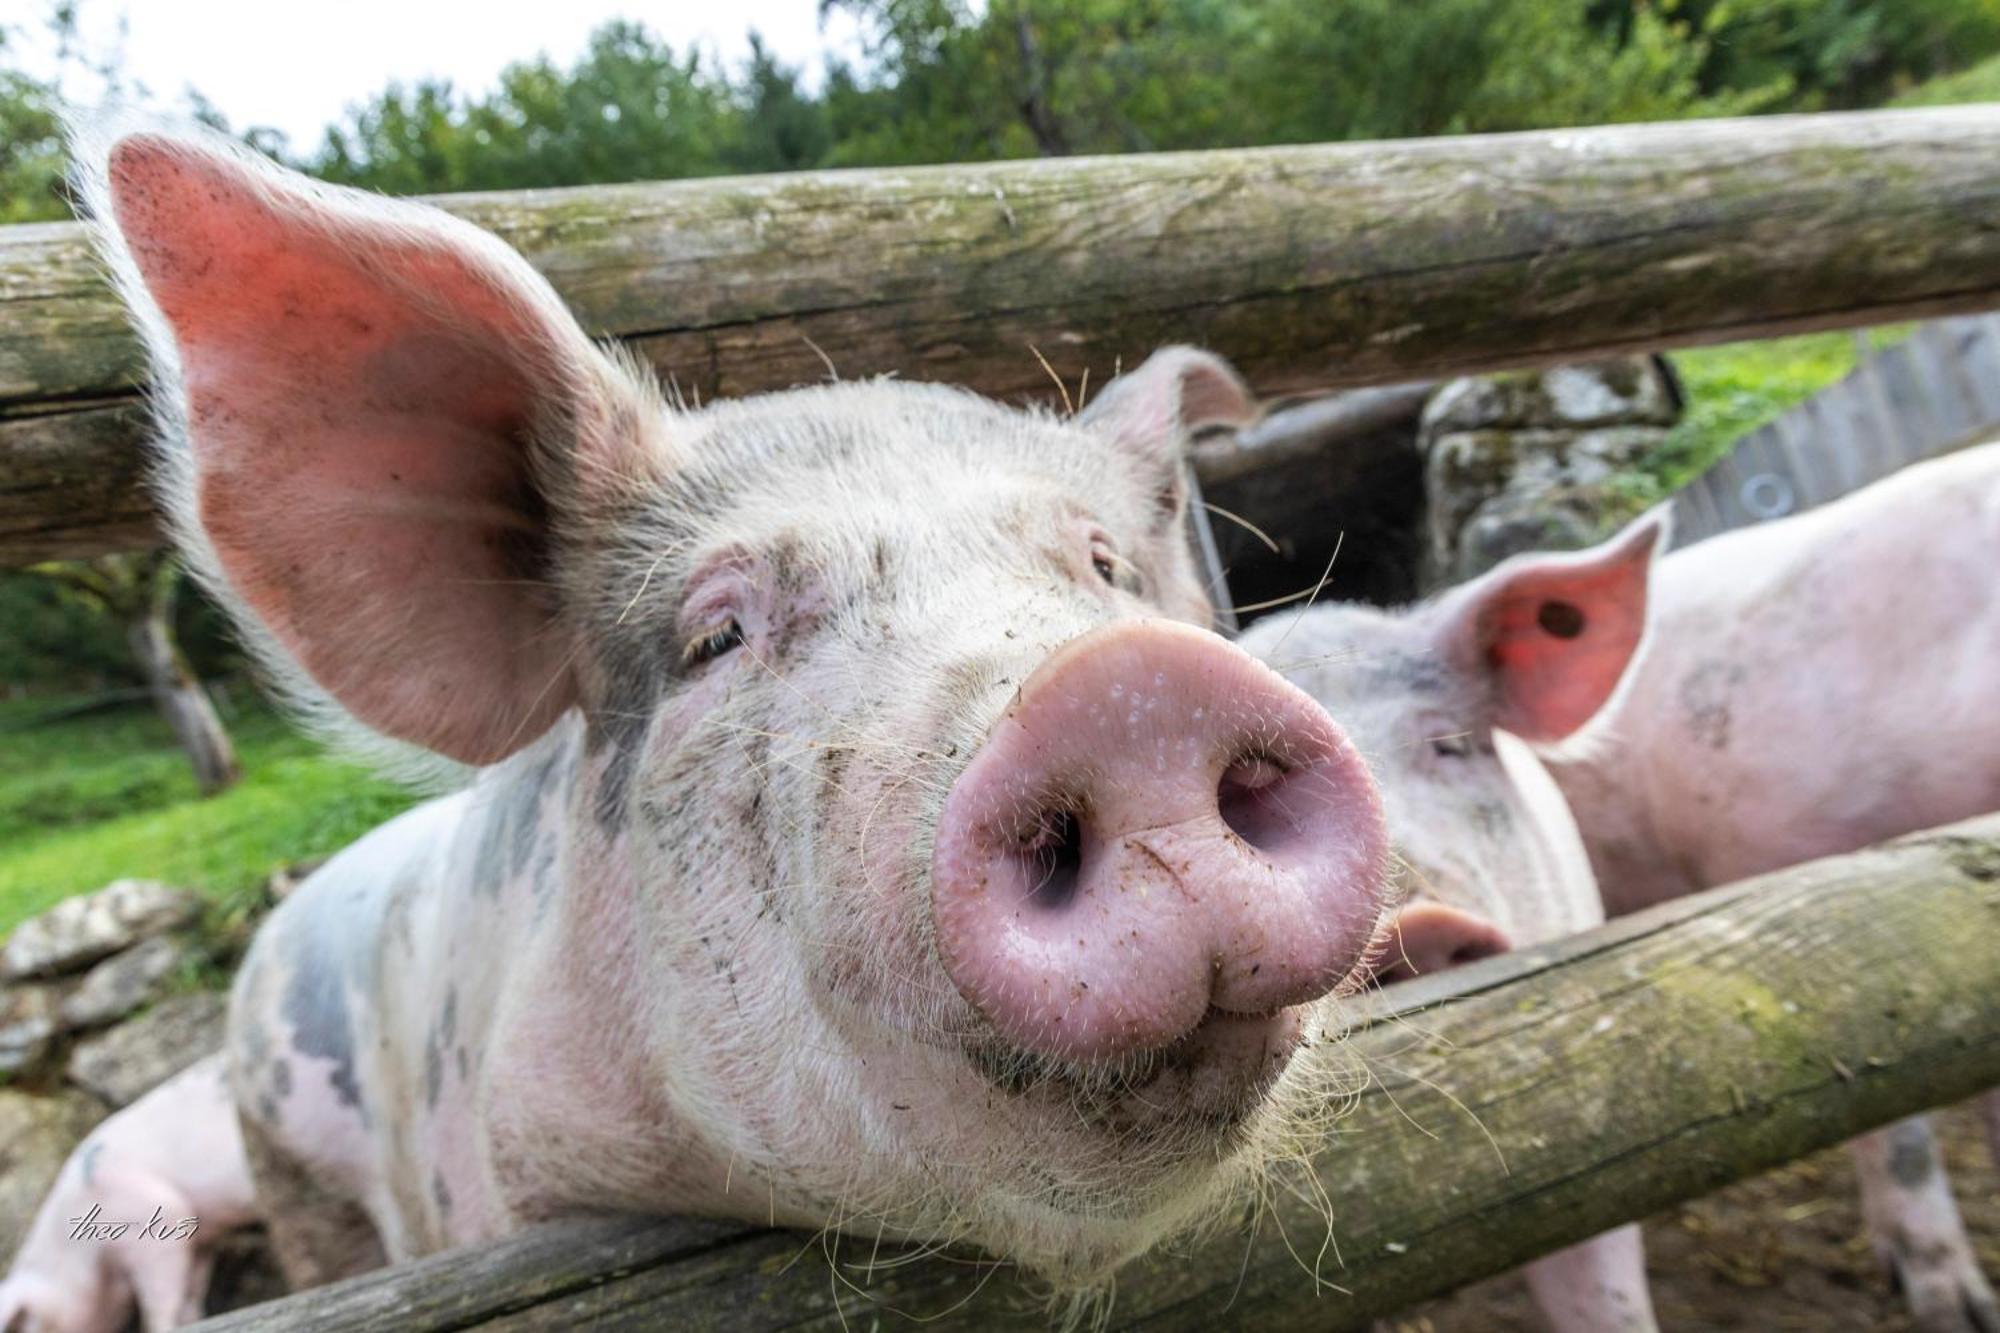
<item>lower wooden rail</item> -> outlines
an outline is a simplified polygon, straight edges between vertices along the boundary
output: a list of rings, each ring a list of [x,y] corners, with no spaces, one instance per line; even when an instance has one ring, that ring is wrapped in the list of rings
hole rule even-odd
[[[1557,944],[1495,959],[1382,993],[1343,1049],[1373,1076],[1315,1162],[1332,1225],[1310,1189],[1279,1191],[1257,1220],[1136,1264],[1120,1276],[1108,1323],[1120,1329],[1347,1328],[1918,1111],[2000,1085],[2000,815],[1728,886]],[[491,1247],[447,1253],[208,1321],[202,1329],[383,1331],[853,1328],[1028,1329],[1049,1322],[1049,1307],[1003,1266],[938,1256],[898,1264],[874,1245],[709,1221],[596,1219],[547,1227]]]

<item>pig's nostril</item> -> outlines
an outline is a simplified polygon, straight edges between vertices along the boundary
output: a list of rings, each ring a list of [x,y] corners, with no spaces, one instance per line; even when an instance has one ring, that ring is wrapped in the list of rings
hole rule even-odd
[[[1227,826],[1249,845],[1265,851],[1275,851],[1301,832],[1300,813],[1286,797],[1299,777],[1268,757],[1253,754],[1238,761],[1222,774],[1217,793],[1218,809]]]
[[[1029,887],[1027,901],[1039,907],[1052,910],[1067,906],[1076,896],[1082,861],[1082,822],[1072,810],[1045,811],[1037,822],[1036,831],[1022,851]]]

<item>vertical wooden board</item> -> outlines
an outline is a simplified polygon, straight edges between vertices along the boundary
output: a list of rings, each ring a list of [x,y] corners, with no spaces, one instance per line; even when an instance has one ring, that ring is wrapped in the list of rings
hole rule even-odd
[[[1683,545],[1727,531],[1729,527],[1724,506],[1719,502],[1718,493],[1721,484],[1714,475],[1715,468],[1711,468],[1682,493],[1688,496],[1694,521],[1687,536],[1676,535],[1676,545]]]
[[[1939,448],[1948,448],[1978,433],[1984,424],[1969,391],[1956,368],[1956,352],[1965,320],[1934,320],[1922,326],[1910,339],[1913,364],[1932,408],[1932,418],[1940,433]]]
[[[1957,371],[1981,421],[2000,422],[2000,317],[1983,316],[1969,321],[1955,358]]]
[[[1831,485],[1829,472],[1823,465],[1811,438],[1806,413],[1796,409],[1784,414],[1773,425],[1777,448],[1794,479],[1800,509],[1812,508],[1838,497]]]
[[[1879,380],[1881,395],[1894,418],[1895,432],[1889,442],[1900,468],[1927,456],[1946,443],[1946,428],[1921,380],[1916,364],[1917,353],[1907,342],[1884,348],[1871,359],[1868,370]]]

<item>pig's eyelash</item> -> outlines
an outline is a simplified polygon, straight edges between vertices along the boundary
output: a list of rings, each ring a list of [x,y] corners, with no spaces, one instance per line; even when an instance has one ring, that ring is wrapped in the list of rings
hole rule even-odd
[[[683,668],[697,667],[720,657],[731,650],[743,644],[744,638],[740,625],[733,617],[690,641],[682,651],[681,658]]]

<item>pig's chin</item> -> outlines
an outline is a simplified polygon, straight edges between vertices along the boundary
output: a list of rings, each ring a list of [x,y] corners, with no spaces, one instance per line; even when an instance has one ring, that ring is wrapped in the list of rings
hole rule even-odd
[[[1136,1156],[1193,1153],[1219,1157],[1233,1149],[1270,1103],[1274,1091],[1302,1045],[1313,1009],[1296,1005],[1267,1015],[1239,1015],[1211,1009],[1194,1029],[1167,1045],[1107,1060],[1075,1061],[1020,1050],[993,1036],[974,1038],[965,1045],[966,1058],[988,1082],[1015,1098],[1043,1102],[1086,1133],[1129,1141]]]

